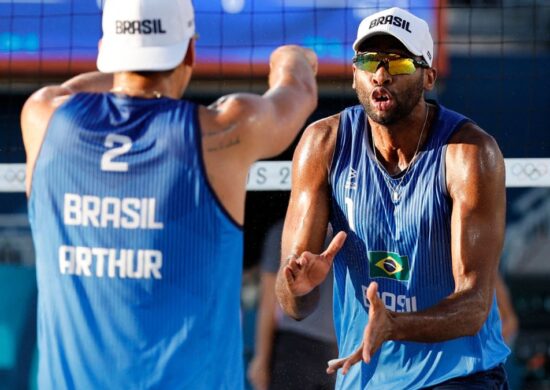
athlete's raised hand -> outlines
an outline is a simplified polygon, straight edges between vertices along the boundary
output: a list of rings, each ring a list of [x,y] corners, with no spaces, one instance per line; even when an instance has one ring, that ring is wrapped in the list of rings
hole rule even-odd
[[[380,347],[384,341],[388,340],[391,327],[391,312],[387,310],[382,301],[377,294],[378,286],[376,282],[371,282],[367,291],[367,297],[370,303],[369,310],[369,320],[367,325],[364,330],[363,341],[357,350],[346,358],[331,360],[327,369],[327,373],[332,374],[341,368],[344,376],[353,365],[362,360],[366,363],[370,363],[373,356]]]
[[[325,251],[318,255],[306,251],[299,256],[293,256],[282,270],[287,283],[289,292],[295,296],[301,296],[309,293],[316,287],[323,282],[329,272],[333,262],[334,257],[342,247],[347,236],[345,232],[339,232],[332,240]]]

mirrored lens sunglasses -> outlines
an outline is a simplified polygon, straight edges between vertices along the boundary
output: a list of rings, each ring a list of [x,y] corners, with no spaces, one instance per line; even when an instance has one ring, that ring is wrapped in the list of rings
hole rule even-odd
[[[375,73],[381,63],[391,75],[395,75],[412,74],[416,71],[417,67],[425,68],[429,68],[429,65],[424,61],[406,57],[402,57],[396,54],[379,53],[371,52],[359,53],[353,57],[353,63],[358,69],[372,73]]]

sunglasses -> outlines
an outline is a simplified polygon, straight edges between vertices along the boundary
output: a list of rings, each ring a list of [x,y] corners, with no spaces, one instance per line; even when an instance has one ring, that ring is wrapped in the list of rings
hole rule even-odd
[[[372,73],[375,73],[381,64],[388,71],[390,75],[407,75],[412,74],[416,71],[417,67],[424,68],[429,68],[429,65],[425,61],[401,56],[397,54],[385,53],[367,52],[365,53],[359,53],[353,57],[352,62],[358,69]]]

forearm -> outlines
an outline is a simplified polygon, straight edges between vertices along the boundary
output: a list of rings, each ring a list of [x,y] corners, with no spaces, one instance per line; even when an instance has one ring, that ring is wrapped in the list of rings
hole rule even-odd
[[[390,312],[392,320],[388,339],[392,340],[434,343],[465,336],[472,336],[478,332],[486,320],[493,299],[484,294],[470,290],[453,293],[436,305],[428,309],[414,313],[398,313]]]
[[[113,75],[99,72],[90,72],[78,75],[63,83],[62,87],[69,89],[72,93],[85,92],[96,93],[107,92],[113,88]]]

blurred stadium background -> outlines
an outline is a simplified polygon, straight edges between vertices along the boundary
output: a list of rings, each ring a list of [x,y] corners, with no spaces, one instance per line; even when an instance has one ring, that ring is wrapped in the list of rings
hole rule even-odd
[[[394,5],[406,8],[429,21],[437,47],[438,87],[430,97],[472,118],[497,139],[507,161],[508,225],[501,270],[511,290],[513,302],[520,318],[520,331],[514,345],[512,381],[514,389],[550,389],[550,150],[548,113],[550,106],[550,0],[195,0],[197,30],[200,35],[195,76],[185,97],[207,105],[223,94],[239,91],[261,92],[266,88],[267,55],[281,43],[296,43],[315,49],[321,60],[319,76],[319,106],[310,121],[335,113],[357,101],[351,86],[351,47],[359,21],[369,14]],[[43,85],[60,82],[77,73],[94,69],[101,28],[100,19],[102,0],[0,0],[0,389],[35,388],[35,316],[36,294],[33,247],[26,215],[26,200],[22,190],[25,157],[20,134],[19,115],[23,103],[30,93]],[[243,293],[246,357],[252,353],[255,298],[255,270],[263,237],[269,226],[284,215],[288,199],[289,167],[294,145],[273,161],[260,163],[251,170],[246,208],[244,267],[248,275]]]

